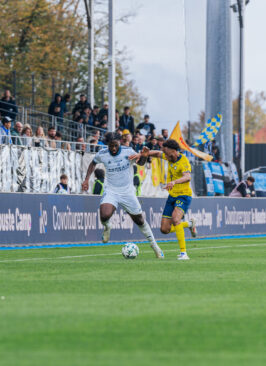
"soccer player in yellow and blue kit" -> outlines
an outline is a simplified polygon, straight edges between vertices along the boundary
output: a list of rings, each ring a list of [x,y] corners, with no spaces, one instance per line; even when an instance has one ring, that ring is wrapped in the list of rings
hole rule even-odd
[[[153,150],[151,151],[144,147],[142,151],[141,155],[145,156],[157,157],[168,160],[168,165],[167,184],[164,188],[170,192],[163,212],[161,224],[161,232],[167,234],[171,232],[175,232],[180,248],[180,255],[178,255],[178,260],[188,260],[189,258],[186,251],[186,246],[184,228],[189,228],[193,237],[195,237],[197,233],[196,228],[196,224],[194,219],[189,220],[189,222],[181,221],[184,215],[187,211],[190,205],[192,198],[192,191],[190,186],[191,174],[191,167],[187,158],[179,152],[179,145],[175,140],[169,139],[163,143],[163,151],[159,151]]]

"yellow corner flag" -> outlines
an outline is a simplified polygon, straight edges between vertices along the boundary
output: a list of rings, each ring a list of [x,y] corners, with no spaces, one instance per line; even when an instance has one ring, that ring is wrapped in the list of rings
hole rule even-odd
[[[194,148],[189,147],[185,141],[182,135],[180,127],[180,122],[178,121],[170,136],[170,139],[173,139],[178,142],[179,145],[181,149],[191,152],[194,155],[202,159],[208,161],[210,161],[214,158],[210,155],[205,153],[198,150]]]

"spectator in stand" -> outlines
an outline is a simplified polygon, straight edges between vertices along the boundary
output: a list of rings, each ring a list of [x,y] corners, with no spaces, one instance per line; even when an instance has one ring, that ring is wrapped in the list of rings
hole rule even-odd
[[[168,138],[168,129],[162,129],[161,132],[162,136],[164,139],[165,140],[169,139]]]
[[[142,135],[140,134],[138,138],[138,144],[136,146],[136,151],[137,153],[142,151],[143,147],[146,146],[145,140],[146,140],[144,135]]]
[[[69,194],[71,193],[71,189],[68,185],[68,176],[66,174],[62,174],[60,177],[60,182],[56,187],[54,193],[63,194]]]
[[[48,134],[47,139],[49,140],[48,143],[49,147],[55,149],[56,147],[56,140],[55,142],[56,131],[55,127],[51,126],[48,129]]]
[[[45,136],[44,132],[43,127],[39,126],[36,130],[35,134],[33,138],[33,146],[38,147],[49,147],[46,136]]]
[[[86,107],[83,112],[82,116],[83,120],[82,124],[93,126],[93,118],[91,109],[88,107]]]
[[[25,124],[22,130],[22,134],[21,132],[22,138],[22,143],[23,145],[28,147],[32,146],[32,137],[33,135],[31,126],[29,124]]]
[[[119,127],[118,130],[117,128],[115,132],[121,136],[122,136],[123,132]]]
[[[14,127],[15,128],[11,129],[12,140],[13,144],[18,145],[22,145],[21,135],[23,127],[22,123],[18,121],[19,122],[16,122]]]
[[[8,117],[15,122],[18,111],[15,100],[12,98],[10,90],[6,90],[3,95],[3,96],[0,101],[0,109],[2,117]]]
[[[71,116],[71,112],[69,111],[71,96],[70,94],[66,93],[62,99],[61,106],[62,106],[63,116],[67,118],[67,117]]]
[[[91,105],[90,104],[87,100],[87,96],[86,98],[85,94],[80,94],[80,98],[79,102],[76,103],[72,112],[73,116],[74,121],[75,120],[74,115],[75,117],[76,112],[79,112],[79,115],[82,115],[85,109],[88,107],[91,109]]]
[[[134,134],[135,127],[134,126],[134,119],[130,114],[130,109],[127,105],[125,108],[124,106],[124,112],[120,118],[119,123],[119,125],[120,129],[124,130],[126,129],[130,131],[132,135],[133,134]]]
[[[158,135],[156,139],[157,139],[157,143],[159,147],[159,151],[160,149],[162,152],[163,148],[163,144],[165,141],[165,137],[164,139],[163,135]]]
[[[96,105],[94,105],[92,113],[93,125],[99,127],[100,123],[99,116],[99,112],[100,110],[98,106]]]
[[[95,178],[96,178],[92,189],[92,194],[95,195],[101,195],[103,194],[104,186],[105,171],[102,169],[97,168],[94,172]]]
[[[107,119],[106,119],[108,122],[108,104],[109,103],[105,102],[102,109],[100,110],[99,115],[99,119],[100,123],[102,121],[104,116],[107,116]]]
[[[150,122],[149,121],[150,118],[148,114],[147,113],[144,117],[144,121],[137,126],[137,128],[140,132],[142,134],[147,135],[145,136],[149,135],[149,134],[154,136],[155,134],[156,133],[154,124]]]
[[[96,141],[96,144],[105,146],[105,144],[100,140],[101,136],[100,134],[100,130],[93,130],[91,134],[91,137],[88,138],[92,139]]]
[[[121,145],[129,147],[131,143],[132,139],[132,136],[129,130],[128,129],[124,129],[122,134]]]
[[[136,152],[137,144],[138,146],[139,136],[135,135],[134,135],[133,134],[132,140],[130,145]]]
[[[249,176],[244,182],[244,180],[239,183],[233,190],[230,194],[229,196],[232,197],[245,197],[249,198],[252,197],[256,197],[256,193],[254,185],[255,179],[255,178],[251,176]]]
[[[0,144],[12,144],[11,131],[10,132],[11,126],[11,121],[12,121],[10,117],[6,116],[5,115],[2,119],[2,125],[0,128]]]
[[[61,149],[70,151],[71,149],[71,148],[70,144],[66,142],[62,142],[62,134],[58,131],[57,131],[55,136],[56,144],[56,148],[61,148]]]
[[[108,125],[107,116],[106,114],[103,118],[103,120],[101,122],[99,127],[102,129],[101,134],[101,139],[103,139],[105,134],[107,131]]]
[[[81,152],[81,153],[83,156],[86,150],[86,146],[84,142],[84,138],[82,137],[78,137],[76,141],[77,142],[76,146],[76,150],[77,152]]]
[[[60,94],[58,93],[56,93],[55,96],[54,101],[51,102],[48,109],[48,114],[52,115],[59,118],[63,118],[64,116],[64,110],[62,102],[62,98]]]
[[[152,136],[151,137],[151,138],[147,145],[147,147],[151,150],[160,150],[160,146],[158,145],[156,137]]]
[[[219,147],[216,144],[216,140],[214,140],[212,141],[211,150],[211,154],[213,157],[213,162],[221,162],[220,153]]]

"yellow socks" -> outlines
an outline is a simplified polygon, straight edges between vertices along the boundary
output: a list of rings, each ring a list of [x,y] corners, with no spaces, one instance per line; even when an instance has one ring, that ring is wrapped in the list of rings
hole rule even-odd
[[[184,228],[189,227],[189,226],[188,222],[181,222],[180,224],[176,226],[172,225],[171,224],[171,228],[170,232],[175,232],[176,234],[177,240],[179,244],[181,253],[182,252],[186,252],[186,248],[185,235]]]

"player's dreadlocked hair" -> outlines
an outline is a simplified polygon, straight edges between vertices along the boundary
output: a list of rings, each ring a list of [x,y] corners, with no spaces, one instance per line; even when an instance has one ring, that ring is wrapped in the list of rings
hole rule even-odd
[[[108,144],[113,141],[116,140],[116,141],[120,141],[121,139],[121,135],[115,132],[108,132],[105,136],[105,143]]]
[[[177,150],[177,151],[180,150],[179,144],[174,140],[173,139],[169,139],[163,143],[163,147],[166,147],[170,149]]]

